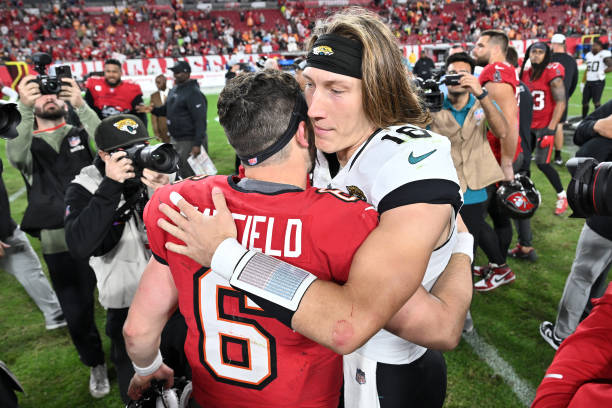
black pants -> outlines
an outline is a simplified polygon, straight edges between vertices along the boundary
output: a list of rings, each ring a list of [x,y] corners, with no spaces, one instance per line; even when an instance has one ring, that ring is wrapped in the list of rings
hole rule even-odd
[[[506,263],[507,251],[510,245],[512,238],[512,225],[510,219],[502,210],[496,199],[496,185],[487,186],[488,202],[487,211],[493,222],[493,229],[489,224],[485,223],[481,230],[479,244],[490,262],[495,264],[502,265]]]
[[[480,234],[483,228],[486,228],[486,224],[485,220],[487,207],[487,201],[484,202],[464,205],[461,207],[460,214],[469,231],[474,236],[474,254],[478,246]]]
[[[590,100],[593,100],[593,103],[596,110],[599,107],[601,102],[601,98],[605,85],[605,79],[600,81],[586,81],[583,93],[582,102],[582,117],[585,118],[588,113]]]
[[[409,407],[432,408],[442,407],[446,396],[447,380],[447,372],[444,357],[439,351],[429,350],[421,358],[409,364],[403,365],[397,365],[378,363],[376,371],[377,389],[381,408],[402,408]]]
[[[543,173],[549,181],[558,194],[564,190],[558,173],[553,167],[550,163],[537,163],[536,159],[537,166],[539,170]],[[538,142],[535,134],[532,129],[531,136],[531,145],[536,146]],[[525,163],[526,160],[523,160],[523,164],[520,166],[522,170],[526,165],[529,170],[529,163]]]
[[[118,384],[121,397],[124,403],[128,404],[130,400],[127,393],[130,381],[134,375],[134,371],[131,360],[126,350],[122,329],[128,314],[128,308],[114,309],[107,309],[106,330],[106,334],[110,338],[111,342],[110,358],[114,365],[117,375]],[[191,372],[184,351],[184,345],[187,328],[183,316],[177,311],[168,321],[162,333],[160,348],[165,364],[174,370],[176,377],[183,377],[191,378]]]
[[[96,284],[95,275],[87,261],[74,259],[68,252],[53,254],[43,256],[48,267],[52,284],[57,296],[65,317],[70,335],[82,362],[87,366],[92,367],[104,363],[104,354],[99,333],[96,327],[94,317],[94,291]]]

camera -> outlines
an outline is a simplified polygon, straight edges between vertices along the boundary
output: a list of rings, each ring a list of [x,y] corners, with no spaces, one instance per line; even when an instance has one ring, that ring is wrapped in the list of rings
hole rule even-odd
[[[418,94],[424,102],[424,107],[431,112],[436,112],[440,111],[443,105],[444,100],[444,96],[439,87],[440,83],[434,79],[428,79],[424,80],[417,77],[414,83]]]
[[[63,83],[62,78],[72,78],[71,67],[67,65],[55,67],[55,76],[46,75],[47,66],[53,61],[50,55],[45,53],[36,53],[31,57],[35,66],[35,70],[40,74],[33,81],[38,83],[41,94],[60,94],[62,83]]]
[[[566,165],[572,177],[567,190],[567,196],[569,205],[573,211],[572,218],[586,218],[593,215],[606,216],[612,216],[612,162],[604,162],[600,163],[593,158],[581,157],[579,158],[573,158],[567,161]]]
[[[464,76],[461,74],[449,74],[444,77],[444,84],[448,86],[450,86],[459,85],[461,77]]]
[[[114,151],[126,151],[126,157],[132,160],[137,179],[142,175],[142,169],[147,168],[156,172],[168,174],[176,172],[179,160],[179,156],[171,144],[164,143],[151,146],[144,143],[137,143],[129,147],[118,149]]]
[[[0,138],[6,139],[8,140],[16,138],[18,136],[16,128],[21,121],[21,116],[19,112],[15,103],[7,103],[3,104],[0,104]]]

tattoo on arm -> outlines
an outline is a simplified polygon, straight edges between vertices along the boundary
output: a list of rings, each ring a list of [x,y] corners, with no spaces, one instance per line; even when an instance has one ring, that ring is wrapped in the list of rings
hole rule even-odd
[[[563,80],[559,77],[551,81],[550,85],[552,96],[555,102],[559,102],[563,101],[564,102],[566,101],[565,92],[565,88]]]

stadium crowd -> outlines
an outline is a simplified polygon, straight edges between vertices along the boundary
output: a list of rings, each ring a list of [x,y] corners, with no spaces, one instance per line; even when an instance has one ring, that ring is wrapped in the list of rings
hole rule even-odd
[[[118,54],[128,58],[171,57],[241,53],[257,53],[302,52],[315,20],[337,11],[337,7],[324,6],[311,8],[300,2],[279,1],[279,9],[207,10],[188,9],[178,2],[173,2],[172,7],[159,6],[152,0],[142,4],[115,8],[110,13],[84,11],[85,1],[65,1],[41,7],[40,14],[30,14],[19,0],[4,0],[0,18],[0,58],[7,60],[24,60],[34,52],[48,52],[56,60],[70,61],[95,59],[104,60]],[[568,35],[605,34],[605,28],[612,24],[612,9],[606,0],[586,2],[583,10],[579,10],[579,2],[475,0],[462,2],[436,1],[411,1],[401,4],[388,0],[371,2],[369,8],[379,14],[392,28],[396,37],[404,44],[420,44],[476,41],[481,32],[488,29],[503,29],[511,39],[550,38],[556,31]]]
[[[455,348],[462,332],[474,330],[468,309],[473,291],[486,292],[518,280],[505,258],[537,262],[529,221],[540,204],[540,196],[530,179],[531,158],[557,191],[554,215],[566,215],[569,200],[554,166],[555,135],[567,117],[567,103],[578,82],[578,72],[554,60],[565,52],[566,35],[595,34],[582,81],[596,109],[590,116],[588,98],[575,139],[585,157],[612,158],[612,124],[612,102],[601,104],[606,74],[612,71],[612,58],[606,38],[612,11],[606,1],[592,2],[579,11],[577,2],[413,1],[403,5],[377,0],[365,10],[310,9],[299,3],[280,2],[277,10],[209,11],[188,9],[178,0],[165,9],[150,1],[99,15],[84,10],[85,1],[63,2],[40,15],[28,14],[19,0],[8,1],[0,17],[3,60],[26,60],[35,52],[48,52],[54,61],[105,59],[103,74],[87,79],[85,97],[72,77],[51,90],[33,75],[22,78],[17,90],[22,121],[7,141],[7,157],[28,184],[28,208],[20,228],[39,239],[63,313],[46,320],[48,330],[67,325],[83,364],[91,368],[89,391],[95,399],[111,391],[101,340],[93,321],[94,281],[98,281],[99,302],[107,309],[106,333],[112,340],[110,359],[117,368],[122,401],[141,398],[153,379],[172,384],[175,372],[194,376],[193,397],[201,404],[257,406],[254,396],[271,406],[291,386],[304,390],[287,396],[290,406],[319,401],[319,406],[357,408],[443,405],[446,394],[446,365],[440,350]],[[208,153],[207,102],[185,59],[174,64],[174,88],[166,90],[165,78],[157,78],[159,106],[144,106],[140,85],[123,80],[118,53],[128,58],[295,51],[309,50],[307,58],[294,63],[304,83],[266,64],[257,72],[233,72],[218,100],[219,121],[242,166],[234,177],[191,177],[167,187],[193,160]],[[572,319],[563,318],[563,300],[556,323],[542,322],[539,334],[566,359],[598,325],[611,293],[590,304],[586,292],[601,297],[612,256],[607,213],[604,218],[587,218],[579,246],[598,240],[604,249],[595,255],[579,249],[563,296],[573,300]],[[457,43],[444,64],[446,91],[435,90],[438,105],[431,105],[432,95],[417,94],[395,43],[474,42],[473,50]],[[570,399],[584,383],[598,386],[581,394],[582,402],[601,397],[600,365],[609,365],[609,358],[584,352],[583,363],[556,361],[555,370],[580,369],[580,382],[568,375],[562,384],[545,379],[535,404],[566,392]],[[167,120],[160,140],[169,140],[175,149],[149,151],[146,112]],[[527,48],[522,66],[509,39],[545,38]],[[269,279],[280,287],[296,288],[287,301],[270,287],[251,283]],[[607,260],[584,282],[579,263],[599,261]],[[286,235],[275,235],[274,218],[254,214],[277,214],[280,209],[291,215],[276,218]],[[478,244],[488,257],[488,265],[475,266],[473,256]],[[313,228],[307,210],[330,219]],[[356,219],[332,230],[329,225],[348,214]],[[312,365],[313,374],[292,378],[301,365]],[[164,150],[173,160],[168,169],[158,164]],[[66,279],[78,268],[83,283]],[[72,300],[67,289],[74,285],[81,299]],[[513,221],[520,240],[512,249]],[[579,327],[593,306],[600,307]],[[269,222],[266,234],[255,225]],[[167,353],[179,354],[170,365]],[[338,393],[344,372],[344,395]],[[433,76],[433,61],[424,69]],[[377,303],[373,290],[386,300]]]

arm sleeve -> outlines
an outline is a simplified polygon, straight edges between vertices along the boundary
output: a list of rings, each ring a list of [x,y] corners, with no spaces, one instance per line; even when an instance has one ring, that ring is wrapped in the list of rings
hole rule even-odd
[[[88,105],[84,104],[82,107],[74,109],[82,123],[84,128],[88,134],[90,145],[95,145],[94,138],[95,131],[97,127],[101,121],[99,117],[94,110],[91,109]]]
[[[6,142],[7,155],[9,162],[21,172],[28,177],[32,175],[32,156],[30,148],[33,140],[34,118],[33,109],[26,106],[19,102],[18,105],[18,110],[21,115],[21,121],[17,128],[18,137]]]
[[[124,223],[114,223],[114,216],[121,197],[122,189],[122,184],[108,178],[104,178],[101,184],[93,195],[79,184],[71,183],[66,191],[65,202],[67,206],[65,222],[66,241],[71,254],[77,258],[86,259],[90,257],[103,255],[114,248],[123,233]]]
[[[207,98],[198,90],[193,92],[187,104],[195,127],[195,136],[193,140],[193,146],[200,146],[206,138],[207,126]]]
[[[143,99],[142,94],[138,94],[132,101],[132,109],[130,113],[140,118],[143,122],[146,128],[147,126],[147,117],[146,113],[140,113],[136,111],[136,106],[137,106],[144,103]]]
[[[92,95],[89,89],[87,89],[85,94],[85,98],[84,98],[86,103],[95,113],[100,119],[101,116],[101,110],[95,106],[94,100]]]
[[[575,90],[578,82],[578,70],[575,61],[572,60],[572,61],[574,65],[572,71],[572,77],[571,75],[569,86],[568,93],[566,96],[568,100]]]
[[[594,125],[597,120],[605,118],[612,115],[612,100],[601,106],[589,115],[583,120],[582,120],[575,133],[573,138],[574,144],[581,146],[587,141],[596,136],[599,136],[598,133],[593,130]]]

